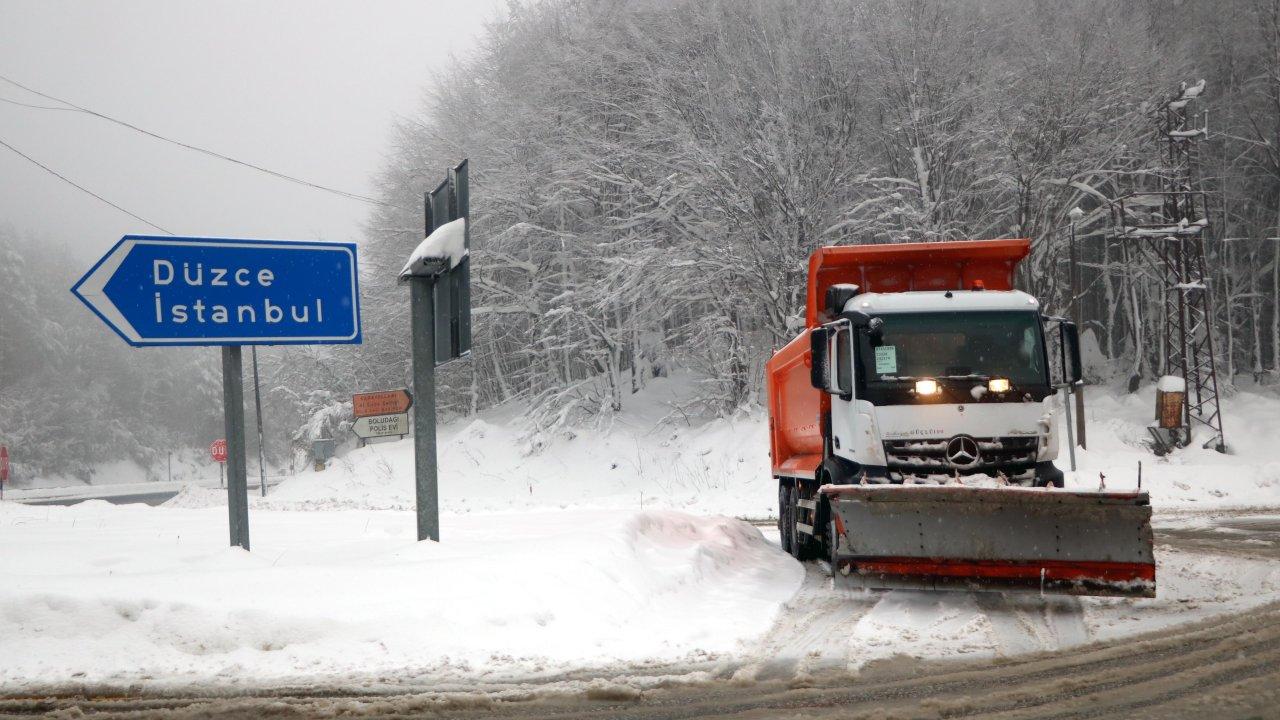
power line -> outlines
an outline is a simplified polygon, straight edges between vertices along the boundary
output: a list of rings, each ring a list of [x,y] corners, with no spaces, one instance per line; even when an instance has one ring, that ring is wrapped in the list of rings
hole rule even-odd
[[[78,112],[78,111],[72,108],[66,107],[46,106],[26,103],[11,99],[10,98],[0,97],[0,102],[5,102],[10,104],[33,109]]]
[[[72,110],[96,117],[162,141],[270,175],[291,182],[338,195],[350,199],[381,206],[399,208],[399,206],[373,198],[312,182],[207,149],[167,137],[124,121],[45,93],[22,84],[10,78],[0,75],[0,79],[25,91],[67,106],[66,108],[55,108],[31,105],[10,101],[16,104],[37,109],[56,110]]]
[[[0,138],[0,146],[4,147],[56,177],[79,190],[147,225],[172,236],[174,233],[118,205],[77,183],[19,150]]]

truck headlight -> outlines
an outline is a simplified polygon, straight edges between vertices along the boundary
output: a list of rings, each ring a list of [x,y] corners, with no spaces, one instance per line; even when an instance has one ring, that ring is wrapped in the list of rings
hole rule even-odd
[[[940,388],[938,383],[935,379],[918,379],[915,384],[915,391],[917,395],[934,395],[940,392]]]
[[[1010,381],[1006,378],[991,378],[988,382],[988,390],[993,393],[1001,393],[1008,392],[1011,387]]]

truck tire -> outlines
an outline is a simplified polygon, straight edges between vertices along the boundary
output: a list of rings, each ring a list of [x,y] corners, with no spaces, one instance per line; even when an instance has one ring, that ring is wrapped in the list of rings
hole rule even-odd
[[[790,547],[792,556],[802,562],[812,559],[816,556],[814,549],[816,542],[812,536],[802,533],[795,526],[801,516],[801,512],[797,502],[803,495],[801,486],[798,482],[796,487],[791,490],[789,508],[789,529],[791,538]]]
[[[827,522],[826,536],[827,538],[826,544],[827,556],[833,578],[838,574],[837,559],[839,540],[834,515]]]
[[[791,510],[792,506],[791,497],[791,487],[780,483],[779,490],[779,515],[778,524],[781,549],[789,555],[792,551],[792,535],[794,527]]]

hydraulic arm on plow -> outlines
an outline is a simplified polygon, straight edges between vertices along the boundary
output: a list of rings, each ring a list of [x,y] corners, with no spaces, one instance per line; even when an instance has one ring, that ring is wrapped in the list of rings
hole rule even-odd
[[[1057,467],[1057,388],[1079,380],[1080,364],[1075,326],[1062,318],[1045,318],[1035,298],[1011,288],[1014,268],[1030,249],[1028,240],[985,241],[821,248],[810,259],[806,330],[772,357],[767,368],[773,472],[779,483],[779,523],[784,547],[801,559],[826,553],[837,577],[862,586],[1033,590],[1095,595],[1155,596],[1155,578],[1149,499],[1145,492],[1064,491],[1063,474]]]

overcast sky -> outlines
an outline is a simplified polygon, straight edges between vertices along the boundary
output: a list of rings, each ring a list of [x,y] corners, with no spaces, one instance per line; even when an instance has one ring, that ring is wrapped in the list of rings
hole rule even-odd
[[[485,22],[505,8],[505,0],[381,0],[374,2],[173,0],[102,2],[0,0],[0,74],[39,90],[164,135],[318,183],[368,195],[388,147],[389,131],[396,117],[414,113],[433,73],[454,54],[465,54]],[[0,101],[0,139],[106,198],[176,234],[287,239],[357,240],[370,206],[275,179],[159,141],[81,113],[31,109]],[[0,223],[95,255],[129,232],[159,233],[84,194],[0,146]],[[0,99],[39,105],[54,104],[0,81]]]

